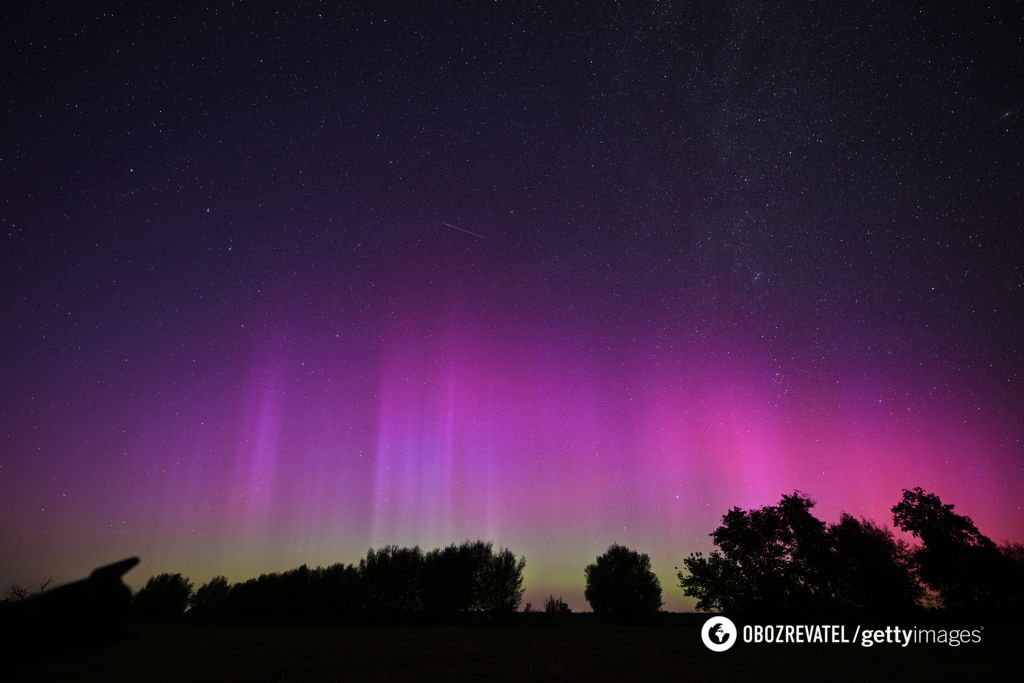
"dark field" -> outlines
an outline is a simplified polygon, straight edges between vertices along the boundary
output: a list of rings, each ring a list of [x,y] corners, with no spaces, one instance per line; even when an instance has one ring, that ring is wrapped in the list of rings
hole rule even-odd
[[[699,641],[699,621],[650,625],[609,625],[582,618],[559,623],[452,625],[307,626],[174,626],[145,628],[134,639],[94,651],[83,650],[53,661],[42,661],[17,673],[16,680],[109,681],[263,681],[570,680],[597,681],[659,680],[739,680],[780,681],[806,680],[1003,681],[1015,669],[1023,630],[992,627],[985,630],[983,643],[956,648],[934,645],[901,649],[895,646],[756,646],[740,643],[725,653],[708,652]]]

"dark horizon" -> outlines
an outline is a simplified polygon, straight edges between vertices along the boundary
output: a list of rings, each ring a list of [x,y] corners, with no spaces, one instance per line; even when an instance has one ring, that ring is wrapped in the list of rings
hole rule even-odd
[[[674,570],[678,583],[663,587],[646,553],[613,543],[584,569],[586,608],[579,609],[550,592],[538,606],[523,598],[525,557],[480,538],[434,548],[390,545],[370,549],[356,562],[298,566],[241,578],[218,575],[203,583],[174,571],[151,572],[141,589],[131,592],[134,618],[142,623],[176,623],[185,615],[199,623],[230,623],[244,618],[270,623],[280,620],[321,621],[422,616],[432,621],[473,613],[507,616],[517,612],[554,615],[577,613],[645,620],[658,613],[768,615],[785,618],[834,617],[941,619],[953,616],[1002,620],[1016,613],[1023,598],[1020,587],[1024,574],[1024,541],[993,541],[967,516],[932,493],[917,487],[905,490],[889,524],[844,513],[836,523],[818,519],[815,500],[799,490],[781,496],[777,504],[744,510],[734,505],[721,516],[721,524],[709,534],[716,547],[709,555],[691,550]],[[57,585],[49,575],[35,587],[12,584],[0,598],[0,606],[27,604],[68,592],[70,584]],[[135,556],[92,571],[92,577],[110,575],[118,579],[141,562]],[[665,597],[681,591],[697,608],[680,612],[665,608]]]

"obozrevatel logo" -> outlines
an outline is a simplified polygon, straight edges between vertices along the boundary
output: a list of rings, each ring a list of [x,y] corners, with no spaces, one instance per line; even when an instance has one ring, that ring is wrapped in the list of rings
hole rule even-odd
[[[722,616],[715,616],[706,621],[701,630],[701,637],[704,644],[711,650],[715,652],[722,652],[727,650],[735,644],[738,634],[736,626],[729,618]]]

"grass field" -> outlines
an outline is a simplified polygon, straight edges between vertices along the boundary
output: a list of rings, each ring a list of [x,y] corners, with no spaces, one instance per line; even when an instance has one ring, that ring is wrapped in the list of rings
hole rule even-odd
[[[84,650],[50,661],[39,661],[16,672],[15,680],[36,681],[345,681],[493,680],[510,681],[562,680],[599,681],[720,681],[735,680],[782,681],[806,680],[993,681],[1011,678],[1021,653],[1022,629],[988,628],[982,643],[956,648],[934,645],[900,649],[895,646],[757,646],[740,643],[725,653],[711,653],[699,642],[699,621],[645,625],[612,625],[584,619],[574,619],[559,623],[452,625],[324,626],[210,626],[188,625],[145,628],[133,639],[98,650]]]

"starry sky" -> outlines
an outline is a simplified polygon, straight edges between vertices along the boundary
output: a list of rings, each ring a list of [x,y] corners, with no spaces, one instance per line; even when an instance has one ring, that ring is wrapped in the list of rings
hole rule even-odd
[[[953,502],[995,540],[1024,540],[1024,357],[1024,238],[1021,233],[1024,60],[1019,3],[741,2],[251,3],[32,3],[3,7],[0,82],[0,583],[75,579],[101,563],[138,554],[133,586],[159,571],[181,571],[201,582],[218,573],[235,580],[299,565],[357,561],[372,544],[439,545],[479,536],[527,556],[527,601],[555,592],[581,610],[584,566],[614,541],[651,553],[670,609],[690,609],[672,575],[688,552],[711,549],[709,534],[728,507],[771,504],[793,488],[810,493],[826,521],[845,511],[887,522],[903,487],[922,486]]]

